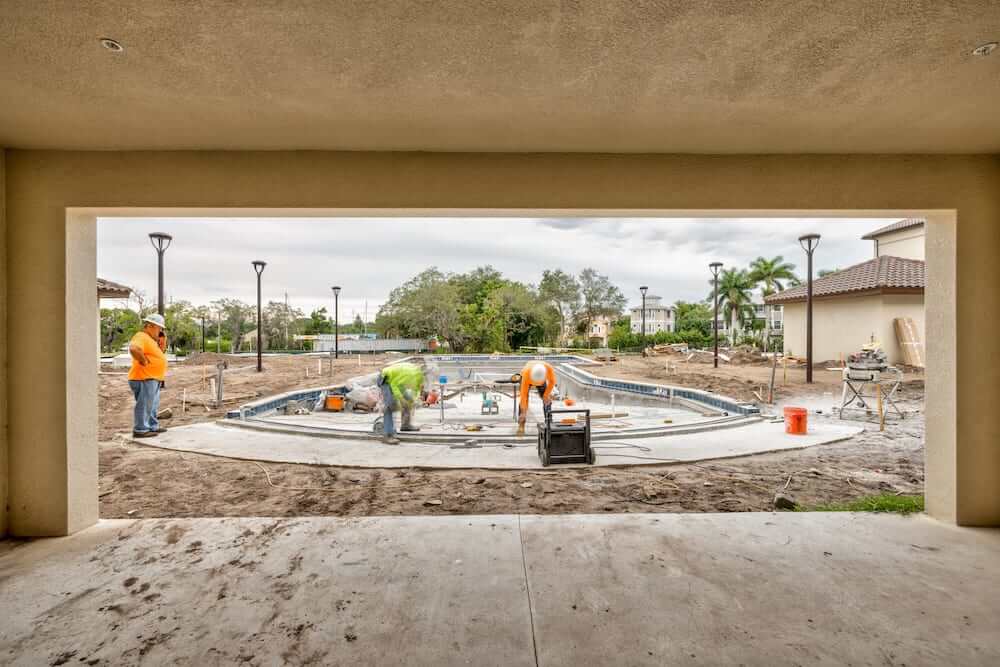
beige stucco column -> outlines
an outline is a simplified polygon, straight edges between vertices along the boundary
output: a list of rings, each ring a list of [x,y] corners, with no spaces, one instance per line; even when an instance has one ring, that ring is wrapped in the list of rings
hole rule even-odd
[[[937,517],[969,525],[1000,524],[1000,428],[992,415],[1000,364],[992,338],[1000,311],[996,257],[1000,248],[1000,159],[996,156],[731,156],[427,154],[292,152],[98,152],[8,151],[6,163],[8,320],[9,366],[9,526],[16,535],[53,535],[76,531],[97,519],[95,330],[91,321],[96,308],[94,216],[100,211],[170,215],[160,207],[177,207],[174,214],[205,213],[205,209],[239,209],[259,215],[290,208],[317,214],[401,211],[441,214],[449,211],[564,214],[568,211],[613,215],[863,214],[918,215],[931,212],[928,239],[927,342],[928,362],[927,469],[929,513]]]
[[[0,538],[7,533],[8,476],[8,439],[7,416],[7,386],[8,382],[7,359],[8,349],[6,308],[7,310],[7,268],[5,198],[5,150],[0,146]]]

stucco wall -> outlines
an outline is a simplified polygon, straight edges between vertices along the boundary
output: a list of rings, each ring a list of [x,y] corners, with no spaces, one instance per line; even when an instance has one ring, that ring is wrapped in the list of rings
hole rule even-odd
[[[925,260],[924,227],[915,227],[888,233],[878,238],[878,256],[893,256],[912,259]]]
[[[894,332],[893,319],[899,317],[912,317],[924,341],[924,308],[923,297],[919,295],[871,295],[866,296],[816,299],[814,303],[813,342],[813,357],[816,362],[838,361],[857,351],[873,337],[882,344],[890,363],[900,363],[904,360]],[[784,321],[784,350],[797,357],[804,357],[806,353],[806,312],[805,303],[785,304]]]
[[[0,147],[0,538],[7,533],[8,477],[8,456],[7,405],[7,336],[6,318],[7,298],[6,280],[7,270],[5,202],[5,150]]]
[[[928,355],[928,507],[933,515],[967,524],[1000,523],[1000,426],[980,416],[991,413],[1000,362],[984,332],[995,329],[1000,308],[995,257],[1000,247],[1000,156],[722,156],[269,152],[7,152],[8,325],[9,347],[18,351],[9,364],[10,528],[17,534],[60,534],[76,530],[96,519],[96,381],[93,375],[96,334],[92,325],[93,302],[75,294],[73,277],[81,276],[95,261],[91,230],[68,235],[66,207],[215,207],[331,209],[489,209],[683,212],[687,214],[757,212],[769,214],[852,210],[862,214],[939,212],[927,239],[938,251],[929,254],[928,319],[936,328]],[[67,303],[88,308],[82,329],[67,320]],[[75,224],[91,227],[94,219],[83,214]],[[787,239],[788,255],[798,249],[794,238]],[[776,253],[785,241],[776,235]]]

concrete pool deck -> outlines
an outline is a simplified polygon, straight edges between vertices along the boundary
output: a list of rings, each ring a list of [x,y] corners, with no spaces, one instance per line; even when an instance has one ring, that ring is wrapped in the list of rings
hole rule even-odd
[[[0,543],[0,663],[8,665],[250,664],[555,666],[560,665],[995,665],[999,663],[1000,571],[1000,529],[960,529],[922,517],[841,513],[741,513],[686,515],[473,516],[273,519],[265,518],[106,520],[71,537]]]
[[[484,445],[478,448],[454,448],[450,445],[415,442],[387,445],[372,439],[331,438],[239,427],[239,421],[195,424],[173,428],[156,438],[137,440],[136,444],[249,460],[349,467],[398,468],[452,468],[531,469],[541,468],[536,449],[536,435],[530,431],[518,445]],[[650,465],[661,463],[685,462],[742,456],[783,450],[798,449],[835,442],[857,435],[863,428],[847,424],[827,423],[811,424],[809,435],[785,435],[783,423],[756,420],[743,426],[706,432],[596,442],[597,466]],[[474,439],[476,434],[471,432],[467,438]]]

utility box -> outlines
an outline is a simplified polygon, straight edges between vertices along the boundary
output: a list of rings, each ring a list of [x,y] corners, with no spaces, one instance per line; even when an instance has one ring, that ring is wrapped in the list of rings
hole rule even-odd
[[[582,463],[593,464],[596,458],[591,443],[590,409],[554,409],[546,412],[545,422],[538,425],[538,455],[543,466],[554,464]],[[565,423],[558,415],[565,414],[584,415],[584,420],[575,419],[570,423]]]

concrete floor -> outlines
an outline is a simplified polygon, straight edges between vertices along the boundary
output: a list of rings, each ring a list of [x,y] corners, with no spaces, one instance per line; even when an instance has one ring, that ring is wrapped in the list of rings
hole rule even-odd
[[[1000,569],[1000,530],[953,528],[921,517],[845,514],[762,514],[430,517],[106,521],[74,537],[30,542],[0,542],[0,663],[18,665],[61,664],[144,664],[505,665],[800,665],[1000,665]]]
[[[234,458],[278,462],[359,467],[529,469],[542,468],[537,453],[537,435],[530,432],[515,446],[488,444],[474,449],[453,449],[449,445],[407,441],[391,447],[375,439],[334,438],[246,429],[226,422],[193,424],[174,428],[156,438],[135,440],[139,444]],[[857,435],[864,428],[847,423],[810,423],[808,435],[787,435],[782,423],[754,421],[745,425],[705,432],[593,442],[597,457],[596,465],[652,465],[678,461],[695,461],[801,448],[835,442]],[[474,440],[478,434],[471,433],[467,436]]]

